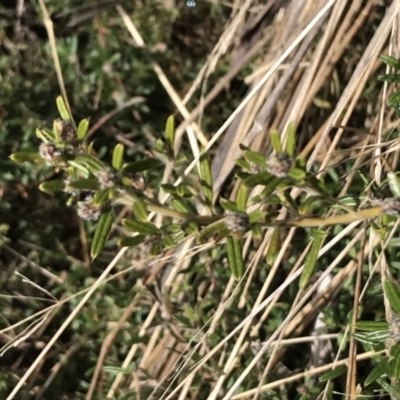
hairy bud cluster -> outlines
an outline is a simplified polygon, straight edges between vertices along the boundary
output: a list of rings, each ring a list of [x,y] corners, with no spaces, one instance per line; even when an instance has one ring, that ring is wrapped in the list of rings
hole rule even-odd
[[[131,184],[133,188],[139,191],[144,191],[145,187],[145,183],[144,179],[142,175],[138,173],[136,173],[132,175],[131,180]]]
[[[115,185],[116,177],[115,173],[110,169],[112,168],[104,168],[103,170],[99,171],[97,177],[101,189],[105,189],[113,187]]]
[[[79,217],[85,220],[90,220],[95,221],[99,219],[101,215],[102,211],[102,209],[101,205],[98,205],[94,204],[92,198],[89,198],[84,201],[78,203],[77,214],[78,212]]]
[[[41,157],[45,160],[47,165],[51,165],[55,164],[57,160],[61,155],[61,153],[54,144],[50,143],[43,142],[39,147],[39,153]]]
[[[64,120],[60,118],[59,118],[55,120],[55,128],[60,139],[65,142],[69,142],[73,141],[76,137],[76,132],[74,127],[71,121],[69,120]]]
[[[224,221],[225,224],[228,229],[232,232],[242,232],[247,230],[249,221],[248,215],[244,213],[236,212],[230,212],[225,216]]]
[[[382,200],[380,204],[385,214],[392,215],[399,215],[400,213],[400,201],[394,198],[385,198],[387,199]]]
[[[400,343],[400,316],[396,314],[392,314],[389,322],[389,326],[390,338],[396,343]]]
[[[267,171],[272,175],[277,177],[282,178],[286,177],[288,172],[292,165],[292,159],[285,153],[277,153],[272,155],[267,159],[266,163]]]

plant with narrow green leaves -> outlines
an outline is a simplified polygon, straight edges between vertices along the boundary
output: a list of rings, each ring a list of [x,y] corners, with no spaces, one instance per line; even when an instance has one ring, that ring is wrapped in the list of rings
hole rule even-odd
[[[241,239],[249,230],[257,238],[266,227],[278,228],[291,226],[320,228],[324,226],[349,223],[356,220],[373,218],[387,214],[398,214],[400,206],[397,200],[390,199],[375,201],[375,207],[357,210],[348,206],[347,202],[333,199],[324,186],[323,182],[305,169],[305,160],[295,157],[295,130],[293,124],[288,127],[286,145],[284,149],[277,131],[271,131],[271,142],[274,152],[268,158],[241,145],[242,157],[237,160],[238,171],[236,175],[243,183],[237,193],[235,201],[220,198],[218,202],[226,214],[218,214],[214,205],[212,174],[207,154],[203,152],[200,158],[199,177],[184,175],[185,160],[174,154],[174,125],[172,116],[167,120],[164,139],[158,139],[151,157],[133,162],[124,162],[124,145],[118,143],[114,148],[110,165],[98,158],[93,148],[94,144],[87,136],[90,120],[84,119],[76,126],[61,96],[56,101],[61,118],[54,121],[52,130],[37,129],[36,134],[42,142],[37,153],[18,152],[11,155],[12,159],[19,162],[29,161],[47,165],[62,175],[62,179],[54,179],[40,184],[40,190],[47,192],[63,191],[69,195],[67,203],[76,207],[78,215],[83,219],[93,221],[97,223],[91,247],[92,260],[98,256],[105,244],[115,218],[115,207],[121,204],[131,207],[134,216],[122,220],[121,225],[134,236],[119,239],[120,246],[136,246],[143,242],[148,245],[150,254],[155,255],[176,246],[188,237],[194,235],[199,243],[211,239],[218,243],[226,238],[228,261],[233,276],[238,280],[243,276],[244,270],[241,247]],[[150,172],[171,165],[175,175],[183,180],[179,185],[167,183],[161,186],[170,199],[164,204],[159,203],[156,195],[157,189],[147,182]],[[313,271],[325,232],[320,229],[313,229],[310,234],[313,239],[300,282],[301,287],[305,286]],[[319,204],[321,209],[334,206],[338,211],[336,215],[322,218],[309,216],[315,203]],[[266,211],[265,206],[278,204],[290,210],[290,218],[282,220],[272,211]],[[150,211],[167,217],[165,224],[159,227],[148,221]],[[300,189],[303,194],[299,206],[290,193],[293,188]],[[274,254],[278,237],[276,233],[269,249],[267,258],[271,260]],[[388,178],[390,186],[396,195],[397,176],[389,173]],[[261,194],[248,199],[250,190],[256,186],[262,186]],[[258,209],[247,214],[248,205],[257,205]],[[199,205],[208,210],[205,216],[198,213]]]
[[[394,398],[400,398],[400,293],[399,289],[390,280],[384,279],[384,292],[389,301],[391,311],[391,315],[388,322],[376,321],[357,321],[356,328],[355,339],[363,346],[365,351],[374,351],[375,355],[373,354],[374,366],[369,372],[364,381],[363,386],[366,388],[375,386],[387,392]],[[336,378],[345,374],[348,367],[341,365],[327,372],[320,376],[319,381],[324,382]]]
[[[393,83],[399,86],[400,82],[400,61],[393,57],[385,55],[381,55],[380,58],[385,64],[393,69],[393,73],[389,73],[378,76],[378,80],[389,83]],[[387,105],[394,108],[398,113],[400,110],[400,90],[396,90],[387,98]]]

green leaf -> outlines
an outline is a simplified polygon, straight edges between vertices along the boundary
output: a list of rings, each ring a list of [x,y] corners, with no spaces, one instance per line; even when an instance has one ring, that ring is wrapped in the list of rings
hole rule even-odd
[[[193,326],[197,321],[198,320],[192,308],[189,304],[185,303],[184,305],[183,303],[183,310],[186,317],[187,317],[191,324]]]
[[[162,244],[165,249],[170,248],[171,248],[175,247],[176,243],[176,241],[177,237],[176,236],[173,240],[172,237],[169,235],[164,235],[162,239]]]
[[[121,374],[125,374],[126,375],[132,373],[132,371],[136,368],[132,367],[130,368],[126,368],[111,366],[103,366],[102,368],[104,372],[109,373],[113,375]]]
[[[377,79],[380,81],[382,81],[390,83],[400,83],[400,75],[398,74],[386,74],[384,75],[378,75]]]
[[[15,162],[19,163],[28,162],[44,162],[44,161],[40,155],[36,152],[20,151],[21,152],[16,152],[10,155],[9,158]]]
[[[156,242],[151,245],[149,251],[149,255],[155,257],[155,256],[159,256],[162,251],[162,243],[160,242]]]
[[[165,131],[166,140],[167,144],[171,151],[175,150],[174,149],[175,136],[174,121],[174,116],[172,115],[168,117],[166,122]]]
[[[115,170],[119,171],[121,168],[123,162],[124,146],[123,144],[119,143],[114,147],[114,148],[112,160],[112,165]]]
[[[133,212],[135,216],[138,221],[146,222],[148,217],[148,211],[145,204],[140,200],[138,199],[136,199],[132,207]]]
[[[319,196],[310,196],[305,199],[302,202],[299,206],[298,209],[298,213],[301,215],[307,215],[312,208],[313,205],[321,200],[321,197]]]
[[[70,120],[71,118],[71,116],[70,116],[67,108],[62,96],[58,96],[56,99],[56,104],[60,115],[63,120]]]
[[[393,358],[390,360],[389,369],[390,377],[395,380],[398,381],[400,377],[400,344],[396,343],[390,350],[390,356]]]
[[[264,187],[262,191],[261,196],[264,196],[264,199],[267,195],[268,197],[272,192],[278,188],[286,186],[285,185],[281,178],[272,177],[272,179],[264,185]]]
[[[180,197],[187,197],[191,195],[191,194],[183,184],[181,184],[177,186],[171,185],[174,186],[176,189],[176,194]]]
[[[258,185],[267,185],[274,181],[274,183],[279,179],[274,177],[269,173],[265,171],[259,173],[251,175],[243,180],[243,184],[248,187],[254,187]]]
[[[67,188],[73,189],[86,190],[97,190],[99,187],[98,180],[95,178],[84,178],[80,179],[77,179],[68,183]]]
[[[185,226],[184,227],[184,232],[188,235],[189,235],[200,232],[199,231],[199,228],[197,224],[195,222],[191,221]],[[199,237],[200,239],[200,236]]]
[[[106,241],[107,237],[110,232],[112,226],[113,218],[111,213],[105,213],[101,215],[96,227],[91,247],[91,251],[90,253],[93,261],[100,253]]]
[[[53,132],[56,139],[56,143],[60,143],[60,139],[58,129],[57,130],[58,123],[60,120],[58,119],[53,121]]]
[[[177,199],[172,199],[171,202],[171,204],[175,210],[179,212],[188,213],[189,211],[189,209],[181,200]]]
[[[270,135],[271,145],[275,153],[282,153],[282,147],[280,139],[279,132],[275,130],[274,130],[270,132]]]
[[[179,224],[175,223],[168,223],[161,228],[166,231],[171,233],[175,233],[182,232],[182,228]]]
[[[373,346],[375,343],[375,341],[368,337],[368,335],[364,333],[354,333],[353,336],[355,339],[361,343],[365,344],[369,346]]]
[[[247,201],[248,189],[246,186],[241,184],[239,187],[239,188],[236,195],[236,200],[237,210],[240,212],[245,212],[246,210]]]
[[[100,205],[104,204],[111,198],[112,190],[110,189],[100,189],[102,190],[97,190],[95,194],[94,195],[93,200],[94,204]]]
[[[344,205],[350,207],[359,207],[361,202],[360,203],[360,198],[353,196],[345,196],[337,199],[340,204],[338,205],[334,205],[334,207],[338,207],[341,208],[340,205]]]
[[[303,272],[302,272],[299,283],[300,288],[304,288],[307,285],[308,281],[314,270],[317,260],[322,241],[326,234],[323,230],[313,229],[311,235],[313,237],[313,241],[310,248],[305,260]]]
[[[154,148],[155,152],[162,154],[164,153],[164,143],[162,139],[160,138],[159,137],[156,141],[155,146]]]
[[[147,235],[151,235],[156,234],[160,232],[158,228],[153,224],[149,222],[145,222],[139,221],[132,219],[123,219],[122,221],[122,225],[128,230],[132,232],[136,232],[140,234]]]
[[[382,359],[384,360],[379,361],[377,365],[373,368],[366,378],[364,384],[365,387],[368,386],[373,383],[379,378],[387,372],[388,366],[388,360],[386,359]]]
[[[161,161],[155,158],[148,158],[146,159],[126,164],[123,169],[124,174],[125,173],[132,173],[141,172],[152,169],[158,168],[163,165],[165,165]]]
[[[400,399],[400,392],[394,388],[382,378],[379,378],[375,381],[391,396],[392,396],[393,399]]]
[[[177,187],[171,184],[167,183],[168,184],[162,184],[161,186],[163,190],[167,193],[171,194],[175,196],[179,196],[178,192]]]
[[[296,132],[294,123],[289,123],[287,130],[286,141],[286,153],[290,156],[288,157],[292,157],[294,156],[296,140]]]
[[[326,372],[319,377],[319,382],[325,382],[336,378],[340,376],[341,376],[347,372],[347,368],[345,365],[341,365],[331,370]]]
[[[262,238],[262,231],[261,226],[257,224],[253,224],[251,227],[251,231],[253,238],[260,239],[258,238]]]
[[[376,345],[384,342],[389,336],[389,332],[386,328],[386,330],[381,330],[373,332],[367,332],[365,333],[361,332],[355,333],[353,334],[354,338],[362,343],[367,344],[371,346],[376,346]]]
[[[270,239],[268,248],[266,256],[266,260],[267,264],[272,264],[275,259],[276,256],[280,247],[280,233],[281,233],[279,228],[275,228]]]
[[[191,197],[192,193],[187,189],[185,185],[181,184],[177,186],[168,183],[166,184],[162,184],[161,186],[165,192],[179,197]]]
[[[201,183],[202,189],[207,205],[211,207],[213,200],[213,183],[210,164],[207,153],[204,153],[200,158],[200,167]]]
[[[136,246],[141,243],[146,239],[146,236],[144,235],[138,235],[136,236],[123,238],[119,240],[118,239],[118,244],[123,247],[132,247]]]
[[[381,61],[395,69],[400,69],[400,60],[396,58],[390,56],[384,55],[380,55],[379,57]]]
[[[400,315],[400,296],[398,291],[396,287],[393,283],[388,280],[384,280],[384,290],[385,294],[387,297],[391,306],[391,307],[395,313]]]
[[[251,165],[246,160],[242,158],[243,159],[238,159],[235,161],[236,165],[237,165],[243,170],[249,170],[251,169]]]
[[[365,333],[367,338],[372,340],[373,341],[382,342],[387,339],[390,335],[388,330],[387,328],[383,330],[379,330],[372,332]]]
[[[241,247],[238,239],[228,235],[227,240],[227,248],[228,262],[232,275],[236,281],[242,278],[244,270],[244,263],[243,263]]]
[[[307,181],[308,183],[314,190],[323,195],[326,196],[330,197],[329,194],[324,187],[323,183],[318,179],[314,176],[310,174],[307,174]]]
[[[244,147],[246,146],[242,146],[243,156],[245,160],[256,165],[265,170],[266,166],[266,157],[263,155],[259,153],[250,150],[246,148]]]
[[[394,108],[399,109],[400,105],[400,91],[395,91],[397,92],[392,93],[387,100],[387,105]]]
[[[74,165],[79,164],[83,166],[88,169],[91,173],[95,175],[100,171],[104,169],[104,167],[102,163],[98,160],[88,155],[79,155],[81,156],[77,156],[74,160],[70,161],[69,160],[69,164]]]
[[[305,177],[307,172],[302,169],[298,168],[290,168],[287,174],[288,176],[296,181],[300,181],[304,180]]]
[[[51,180],[42,183],[39,185],[39,189],[44,192],[49,193],[64,191],[65,185],[64,181],[60,180]]]
[[[43,141],[44,142],[56,142],[56,138],[53,132],[50,132],[44,129],[39,129],[37,128],[35,132],[37,137]]]
[[[266,214],[262,211],[260,210],[257,210],[253,211],[248,215],[249,219],[249,223],[252,224],[256,223],[264,219],[265,215]]]
[[[89,178],[90,174],[90,171],[85,164],[77,162],[73,161],[75,160],[71,160],[67,162],[69,166],[67,169],[68,171],[71,176],[80,176],[85,178]]]
[[[400,343],[397,343],[391,347],[389,353],[392,358],[396,358],[400,357]]]
[[[356,329],[361,331],[372,332],[383,330],[387,330],[388,326],[387,322],[373,321],[357,321],[355,325]]]
[[[77,136],[78,140],[82,141],[85,138],[88,131],[89,125],[89,119],[84,119],[80,121],[77,130]]]
[[[392,172],[390,172],[387,174],[387,178],[389,186],[389,187],[392,193],[395,198],[400,199],[400,181],[398,177]]]
[[[236,203],[226,199],[220,198],[219,203],[222,208],[226,211],[231,212],[238,212],[237,205]]]
[[[220,233],[223,232],[226,236],[229,232],[229,231],[226,226],[224,220],[219,220],[217,221],[212,223],[203,228],[198,236],[198,240],[199,242],[204,238],[212,234]]]
[[[284,192],[278,191],[277,190],[277,195],[280,199],[283,205],[287,208],[292,212],[296,214],[298,214],[297,205],[294,199],[293,199],[288,191],[282,191]]]
[[[87,146],[86,151],[87,155],[91,155],[93,150],[94,141],[90,142],[89,143]]]

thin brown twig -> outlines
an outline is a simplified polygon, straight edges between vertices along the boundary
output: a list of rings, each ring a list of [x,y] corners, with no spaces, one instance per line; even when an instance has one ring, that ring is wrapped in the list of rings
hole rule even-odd
[[[103,364],[108,352],[118,333],[121,328],[131,314],[132,314],[133,310],[137,304],[139,297],[136,295],[130,303],[125,309],[123,313],[103,342],[101,348],[96,364],[96,366],[91,380],[90,385],[85,398],[87,400],[91,400],[94,394],[96,387],[97,381],[101,371]]]
[[[58,81],[62,96],[68,110],[69,115],[72,122],[75,127],[75,123],[72,114],[66,91],[63,77],[60,63],[57,50],[56,41],[54,33],[53,23],[49,14],[46,6],[43,0],[39,0],[40,7],[42,11],[43,15],[43,21],[46,28],[47,33],[49,40],[50,47],[57,76]]]

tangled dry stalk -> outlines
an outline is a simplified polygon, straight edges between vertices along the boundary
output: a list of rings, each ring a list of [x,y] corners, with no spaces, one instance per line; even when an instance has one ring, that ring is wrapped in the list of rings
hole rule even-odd
[[[194,160],[185,172],[197,168],[201,145],[211,152],[215,199],[222,192],[240,153],[239,144],[243,143],[266,156],[272,152],[268,134],[272,128],[284,133],[291,121],[298,126],[298,146],[310,169],[318,164],[320,174],[351,159],[354,166],[342,181],[341,196],[348,194],[358,166],[370,165],[371,177],[378,185],[389,170],[396,170],[398,159],[398,142],[386,142],[383,133],[395,128],[397,122],[395,116],[385,108],[385,99],[392,88],[385,86],[378,98],[362,100],[365,87],[380,65],[379,54],[390,54],[399,58],[399,1],[386,1],[385,7],[374,0],[359,1],[333,0],[295,0],[267,1],[265,5],[255,5],[252,0],[234,0],[230,21],[183,100],[156,62],[151,65],[183,120],[176,130],[176,154],[185,140],[189,143]],[[259,345],[239,375],[232,375],[260,334],[284,292],[294,286],[310,246],[293,255],[292,241],[299,227],[292,227],[282,234],[282,243],[261,287],[252,304],[247,301],[259,273],[259,261],[266,258],[276,228],[267,228],[256,250],[251,245],[253,238],[249,234],[245,246],[246,272],[240,283],[230,279],[215,306],[215,313],[200,330],[190,330],[181,326],[171,316],[170,302],[185,302],[183,287],[191,287],[182,271],[188,267],[194,257],[211,248],[211,243],[198,248],[190,239],[177,251],[152,263],[152,278],[137,281],[139,290],[108,332],[102,346],[86,397],[92,400],[104,383],[101,374],[107,355],[119,332],[135,308],[153,301],[147,318],[138,331],[138,337],[149,336],[146,342],[133,344],[120,367],[127,370],[135,358],[140,360],[134,372],[117,374],[106,396],[110,400],[122,388],[131,388],[139,400],[144,387],[149,388],[148,399],[227,399],[267,398],[262,394],[344,364],[348,366],[345,390],[351,400],[359,395],[357,361],[371,358],[375,352],[358,353],[353,334],[360,303],[374,274],[391,275],[383,251],[387,243],[360,221],[348,225],[321,248],[320,257],[345,241],[340,251],[314,283],[304,290],[299,289],[283,321],[267,339]],[[342,339],[351,341],[346,355],[339,349],[335,361],[264,383],[264,378],[272,374],[295,339],[307,335],[310,323],[350,277],[354,280],[353,320]],[[145,259],[109,276],[128,251],[124,247],[82,299],[19,381],[6,400],[17,399],[19,390],[28,382],[33,382],[43,361],[58,339],[98,287],[149,262]],[[202,132],[201,117],[220,92],[250,64],[252,68],[244,79],[249,85],[248,94],[216,133]],[[235,309],[245,310],[246,316],[225,337],[213,342],[209,340]],[[22,336],[44,327],[55,311],[71,299],[65,298],[34,316],[36,324]],[[64,89],[50,18],[42,0],[41,5],[62,93]],[[138,47],[147,47],[123,6],[117,6],[118,15]],[[231,57],[230,68],[211,89],[207,84],[221,57]],[[145,290],[159,274],[163,274],[160,298],[156,300]],[[294,255],[297,260],[277,287],[276,279],[285,264]],[[361,282],[362,264],[370,260],[370,280]],[[212,284],[199,286],[198,298],[203,298],[216,287]],[[192,112],[186,105],[200,88],[202,95]],[[315,294],[327,275],[333,277],[323,293]],[[248,387],[245,383],[250,375],[259,377],[259,386]],[[44,386],[49,385],[63,364],[61,360]],[[208,382],[208,393],[196,389],[202,379]],[[352,117],[358,107],[367,107],[362,121],[359,110],[355,121]],[[239,182],[229,187],[231,200],[235,198]],[[159,324],[155,321],[159,314],[169,323]],[[166,169],[163,179],[168,183],[171,171]],[[280,218],[285,219],[288,209],[282,208]],[[355,246],[358,250],[356,257],[348,255]],[[168,195],[160,192],[159,198],[163,203]],[[380,254],[373,263],[371,252]],[[301,193],[294,190],[292,195],[294,199]],[[256,187],[251,196],[260,194]],[[373,25],[377,29],[365,29]]]

